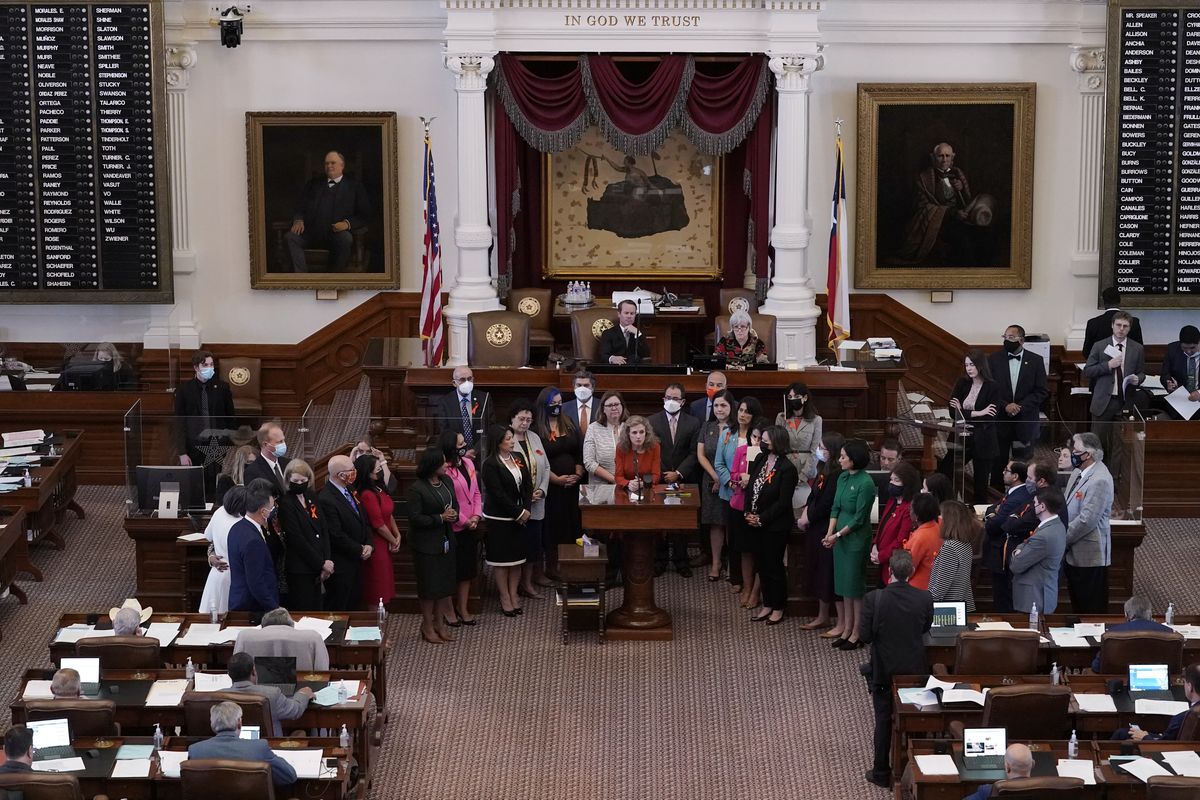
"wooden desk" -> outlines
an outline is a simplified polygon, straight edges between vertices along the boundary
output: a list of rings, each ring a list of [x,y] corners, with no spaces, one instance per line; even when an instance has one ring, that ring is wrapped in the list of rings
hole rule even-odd
[[[1098,742],[1095,746],[1097,756],[1099,779],[1104,783],[1106,800],[1145,800],[1148,794],[1147,785],[1140,780],[1121,770],[1115,770],[1109,762],[1110,757],[1121,755],[1121,742]],[[1151,758],[1157,754],[1173,751],[1200,751],[1200,742],[1192,742],[1144,742],[1136,746],[1134,753]]]
[[[1200,421],[1156,420],[1145,424],[1145,447],[1143,477],[1143,504],[1145,517],[1200,517],[1200,493],[1196,490],[1200,475]]]
[[[1172,717],[1164,715],[1137,714],[1133,702],[1126,693],[1113,698],[1116,712],[1081,712],[1073,698],[1070,710],[1074,716],[1076,728],[1082,738],[1085,733],[1107,741],[1118,728],[1134,724],[1151,733],[1162,733],[1167,727]],[[1115,676],[1087,674],[1067,676],[1067,683],[1075,694],[1108,694],[1107,681]],[[1177,701],[1186,701],[1183,689],[1181,676],[1175,676],[1171,689]]]
[[[643,314],[638,317],[637,325],[646,337],[652,363],[688,363],[688,343],[699,345],[704,341],[705,325],[712,326],[703,298],[696,298],[692,305],[698,306],[698,311],[662,311],[652,314]],[[555,339],[559,342],[572,342],[570,319],[571,312],[578,309],[565,306],[562,294],[555,298],[553,316]],[[589,307],[579,308],[602,307],[616,309],[611,306],[611,300],[606,298]]]
[[[619,537],[623,540],[623,571],[625,582],[623,605],[608,615],[606,636],[611,639],[667,641],[673,638],[671,614],[655,605],[653,588],[655,549],[658,538],[671,530],[695,530],[700,504],[699,485],[680,485],[680,493],[667,494],[664,487],[656,486],[639,501],[633,501],[625,490],[609,485],[585,485],[581,487],[580,506],[583,527]]]
[[[55,529],[68,508],[80,519],[85,519],[85,513],[74,499],[78,484],[76,469],[82,457],[84,433],[80,430],[69,429],[55,432],[61,439],[58,448],[59,456],[52,458],[44,457],[40,466],[30,470],[34,485],[28,488],[23,487],[3,496],[5,505],[21,507],[26,514],[27,544],[32,544],[47,538],[59,551],[65,548],[65,542]],[[18,557],[19,570],[28,574],[36,581],[44,580],[41,571],[33,565],[27,553]]]
[[[918,800],[961,800],[985,783],[991,783],[1002,778],[985,780],[965,779],[959,775],[947,776],[939,775],[931,776],[923,774],[914,759],[913,765],[914,793]],[[1033,752],[1035,761],[1033,775],[1037,777],[1057,777],[1057,761],[1068,756],[1068,745],[1067,741],[1024,741]],[[936,753],[938,749],[946,746],[946,742],[916,741],[913,745],[913,755],[924,755]],[[1090,742],[1080,742],[1078,759],[1097,762],[1097,751]],[[1098,784],[1085,787],[1084,797],[1100,799],[1105,787]],[[950,753],[959,766],[962,762],[962,742],[949,742]]]
[[[28,555],[25,528],[25,511],[18,507],[0,507],[0,593],[7,589],[23,605],[29,603],[24,592],[14,581],[22,563],[28,563]]]

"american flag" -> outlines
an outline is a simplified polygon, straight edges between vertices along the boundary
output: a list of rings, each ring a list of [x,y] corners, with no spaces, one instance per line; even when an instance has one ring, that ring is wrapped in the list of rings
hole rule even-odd
[[[444,358],[444,349],[441,299],[442,279],[440,255],[440,231],[438,221],[433,158],[429,133],[426,129],[424,141],[424,160],[423,201],[425,228],[424,238],[422,295],[420,311],[421,334],[425,366],[430,367],[441,366]]]
[[[832,218],[828,252],[826,320],[829,328],[828,346],[834,353],[835,362],[838,358],[838,346],[850,336],[848,264],[848,240],[842,228],[846,217],[846,195],[842,141],[840,134],[836,137],[836,165],[832,207]]]

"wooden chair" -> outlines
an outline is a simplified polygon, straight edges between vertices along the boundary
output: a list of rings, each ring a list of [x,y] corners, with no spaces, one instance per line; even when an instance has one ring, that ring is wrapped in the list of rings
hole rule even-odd
[[[275,800],[275,790],[270,766],[266,762],[225,759],[189,759],[181,762],[180,769],[183,800],[210,800],[216,796],[225,800]]]
[[[1067,738],[1071,729],[1070,710],[1071,690],[1068,686],[1058,685],[1027,684],[991,688],[987,695],[983,709],[982,722],[976,727],[989,728],[1006,728],[1010,740],[1041,739],[1059,740]],[[959,721],[951,721],[947,729],[953,738],[962,739],[965,726]]]
[[[1179,633],[1160,631],[1115,631],[1103,633],[1100,642],[1100,674],[1112,675],[1127,674],[1130,664],[1166,664],[1172,674],[1181,673],[1185,637]]]
[[[509,311],[522,313],[530,317],[529,343],[531,348],[545,348],[549,353],[555,350],[555,341],[551,329],[553,299],[550,289],[527,288],[510,290],[507,306]]]
[[[15,797],[21,797],[25,800],[84,800],[78,778],[74,775],[61,773],[25,772],[0,773],[0,789]],[[107,795],[96,795],[94,800],[107,800]]]
[[[996,797],[1003,797],[1012,800],[1070,800],[1070,798],[1083,798],[1087,796],[1085,782],[1079,778],[1047,777],[1027,777],[999,781],[994,784],[992,795]]]
[[[1000,630],[996,631],[964,631],[959,635],[953,673],[968,675],[1030,675],[1039,673],[1038,656],[1040,638],[1036,631],[1020,630]],[[940,668],[940,674],[945,674],[944,665],[936,665],[935,672]]]
[[[759,306],[757,295],[753,290],[740,288],[736,289],[720,289],[719,294],[719,302],[717,310],[718,315],[731,316],[735,311],[740,309],[752,314],[756,312]],[[715,347],[715,337],[720,334],[708,333],[705,338],[705,344],[707,352],[712,352]]]
[[[76,655],[80,657],[99,657],[102,669],[120,670],[141,669],[157,669],[163,667],[159,641],[155,638],[140,636],[111,636],[80,639],[76,644]]]
[[[261,359],[244,357],[228,357],[220,359],[221,373],[231,389],[235,413],[240,417],[257,417],[262,415],[261,388]]]
[[[615,326],[618,319],[618,309],[595,307],[573,311],[570,316],[571,322],[573,353],[576,360],[592,363],[598,361],[599,341],[605,330]]]
[[[1146,783],[1146,794],[1147,800],[1195,800],[1200,797],[1200,778],[1175,776],[1153,776]]]
[[[212,706],[225,701],[234,702],[242,708],[242,720],[243,726],[258,726],[264,738],[273,735],[274,723],[269,702],[265,696],[244,692],[198,692],[190,691],[183,695],[182,702],[184,713],[184,733],[188,736],[212,736],[212,731],[210,714]]]
[[[751,313],[751,326],[753,331],[766,343],[766,347],[768,359],[772,362],[776,360],[776,329],[777,317],[773,315]],[[714,343],[730,332],[730,315],[717,316],[715,321],[714,338]]]
[[[115,701],[80,698],[70,699],[36,700],[25,701],[26,716],[27,720],[37,720],[67,718],[72,736],[80,737],[121,736],[121,727],[115,720]]]
[[[468,363],[473,367],[520,367],[528,365],[529,347],[530,318],[523,313],[507,311],[489,311],[468,314]]]

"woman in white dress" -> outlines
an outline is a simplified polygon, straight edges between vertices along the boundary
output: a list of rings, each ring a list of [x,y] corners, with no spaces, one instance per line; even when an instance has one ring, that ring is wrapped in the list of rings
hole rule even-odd
[[[216,508],[205,530],[205,537],[210,543],[209,554],[210,572],[207,578],[198,611],[202,613],[210,613],[214,610],[221,615],[227,612],[231,577],[228,565],[228,534],[233,525],[243,517],[246,509],[245,490],[243,486],[234,486],[225,493],[220,506]]]

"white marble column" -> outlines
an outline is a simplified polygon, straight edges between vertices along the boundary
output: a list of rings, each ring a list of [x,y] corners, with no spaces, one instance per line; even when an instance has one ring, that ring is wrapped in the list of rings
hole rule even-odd
[[[1075,231],[1071,255],[1071,272],[1075,279],[1075,311],[1066,334],[1067,348],[1078,349],[1082,346],[1087,319],[1095,314],[1099,274],[1099,246],[1101,225],[1104,129],[1105,123],[1105,48],[1087,45],[1071,45],[1070,64],[1077,77],[1079,93],[1079,173]]]
[[[812,233],[807,201],[809,146],[809,105],[810,77],[824,65],[820,54],[772,54],[768,63],[775,76],[778,95],[775,172],[775,225],[770,235],[775,249],[774,276],[761,312],[778,317],[776,335],[776,360],[783,365],[816,363],[816,321],[820,314],[807,271],[806,256]]]
[[[487,76],[494,66],[493,54],[447,54],[444,65],[454,74],[457,99],[458,211],[454,232],[458,255],[457,277],[443,312],[446,319],[449,360],[450,365],[466,364],[467,358],[467,316],[472,312],[498,310],[501,306],[489,274],[488,250],[492,243],[492,232],[488,222],[487,169],[487,145],[485,103]]]

